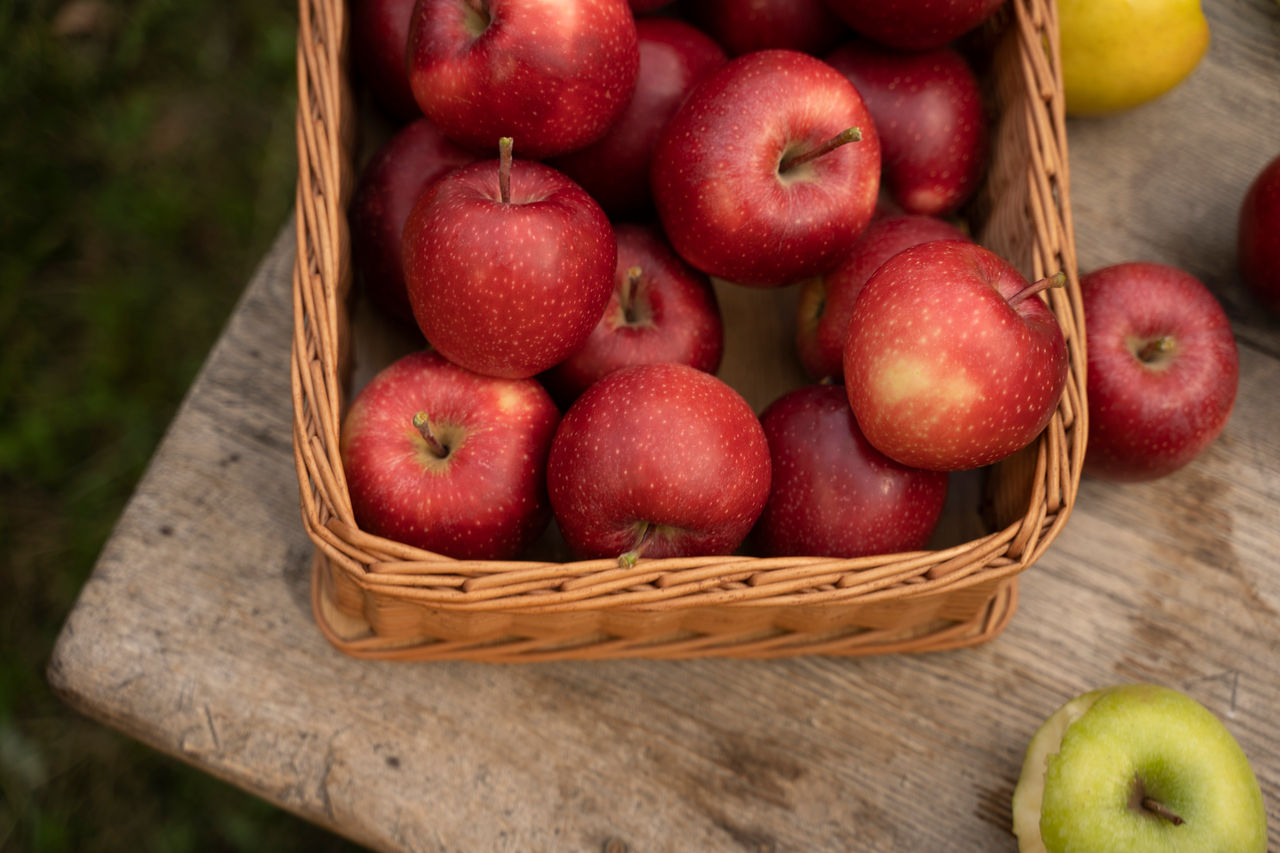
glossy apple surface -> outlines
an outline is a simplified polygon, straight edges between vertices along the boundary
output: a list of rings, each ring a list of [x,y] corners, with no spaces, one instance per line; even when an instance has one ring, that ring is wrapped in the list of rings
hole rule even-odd
[[[625,368],[611,373],[589,388],[565,414],[553,440],[547,470],[548,488],[555,517],[567,543],[581,557],[718,555],[733,552],[747,535],[765,504],[771,483],[768,444],[756,415],[738,393],[714,376],[684,365],[664,363]]]
[[[572,401],[596,381],[616,369],[637,364],[674,361],[714,374],[723,355],[724,333],[717,297],[708,277],[678,258],[658,228],[627,224],[614,227],[619,253],[613,291],[603,315],[582,347],[544,375],[544,382],[557,400]]]
[[[829,272],[807,279],[802,283],[797,308],[796,348],[803,367],[812,378],[842,381],[844,349],[854,303],[864,284],[884,262],[897,253],[920,243],[944,239],[967,240],[966,235],[955,226],[938,218],[920,215],[890,214],[874,220],[854,243],[848,256]]]
[[[356,274],[375,305],[390,316],[406,324],[414,324],[402,266],[402,234],[408,216],[419,196],[436,180],[453,169],[476,160],[475,156],[451,142],[426,119],[420,118],[406,125],[389,139],[365,165],[354,193],[349,211],[352,257]]]
[[[944,3],[933,0],[826,0],[831,9],[856,32],[884,45],[902,50],[925,51],[941,47],[976,27],[993,13],[1004,0],[948,0]]]
[[[1242,201],[1238,219],[1237,250],[1240,273],[1245,284],[1256,298],[1272,312],[1280,314],[1280,154],[1261,170],[1251,183]]]
[[[827,55],[825,60],[855,83],[875,122],[882,146],[883,186],[905,212],[934,215],[952,213],[973,195],[984,173],[987,155],[987,123],[978,81],[965,59],[956,50],[946,47],[922,52],[893,50],[861,40],[845,43]]]
[[[511,559],[541,535],[551,517],[545,490],[545,463],[560,413],[547,393],[534,379],[511,380],[480,376],[450,363],[436,353],[427,351],[404,356],[382,370],[355,398],[343,422],[340,444],[343,466],[357,522],[364,531],[459,559]],[[425,426],[415,425],[415,415]]]
[[[655,203],[664,229],[679,254],[705,273],[739,284],[776,287],[826,270],[839,260],[872,218],[879,187],[880,148],[873,121],[856,89],[844,76],[819,59],[795,51],[765,50],[738,57],[707,76],[693,91],[665,128],[654,153],[651,180]],[[814,157],[827,143],[852,128],[859,128],[862,137]]]
[[[1066,853],[1073,850],[1146,851],[1189,850],[1205,853],[1263,853],[1267,848],[1267,818],[1261,791],[1247,757],[1231,733],[1211,711],[1182,692],[1152,684],[1122,684],[1091,691],[1072,699],[1048,718],[1031,740],[1013,798],[1013,828],[1021,853]]]
[[[1035,293],[1035,288],[1004,259],[974,243],[942,240],[921,244],[892,256],[867,282],[854,305],[844,357],[845,385],[855,417],[873,447],[903,464],[934,470],[969,470],[1000,460],[1032,442],[1050,420],[1064,388],[1067,375],[1067,347],[1054,315]]]
[[[411,120],[421,114],[409,84],[406,62],[408,36],[415,0],[360,0],[349,4],[352,61],[378,104],[392,117],[399,120]]]
[[[614,220],[634,218],[652,211],[649,176],[652,154],[662,130],[695,83],[728,60],[724,50],[707,35],[685,22],[671,18],[643,18],[636,23],[640,59],[635,91],[625,110],[600,141],[550,162],[587,190]]]
[[[1089,413],[1089,433],[1084,469],[1090,476],[1121,481],[1147,480],[1165,476],[1191,462],[1223,431],[1234,405],[1238,382],[1238,355],[1229,321],[1214,295],[1196,278],[1183,270],[1153,262],[1128,262],[1093,271],[1081,278],[1088,359],[1087,390]]]
[[[421,110],[453,140],[482,152],[491,152],[502,137],[512,137],[522,156],[537,160],[574,150],[600,139],[625,108],[635,86],[639,59],[634,17],[626,0],[419,0],[411,25],[407,54],[410,85]]]
[[[947,494],[948,474],[905,467],[883,455],[868,443],[855,422],[843,387],[817,384],[797,389],[776,400],[760,415],[771,453],[772,485],[769,499],[751,536],[762,556],[817,556],[850,557],[915,550],[925,547],[941,515]]]
[[[849,34],[845,25],[827,6],[824,0],[699,0],[690,7],[690,13],[697,24],[719,43],[732,57],[763,49],[787,49],[821,55]]]
[[[480,373],[511,378],[533,376],[559,362],[582,346],[599,320],[612,291],[616,261],[616,239],[605,213],[580,187],[558,171],[540,163],[515,159],[509,170],[509,193],[502,197],[502,159],[463,166],[438,180],[417,202],[406,223],[403,241],[405,279],[416,320],[428,341],[451,361]]]

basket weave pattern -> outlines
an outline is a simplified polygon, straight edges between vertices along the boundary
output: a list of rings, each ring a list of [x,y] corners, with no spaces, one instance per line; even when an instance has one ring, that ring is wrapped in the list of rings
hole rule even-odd
[[[990,67],[983,72],[993,113],[991,166],[969,218],[978,241],[1007,258],[1032,280],[1063,270],[1069,285],[1047,295],[1066,337],[1070,361],[1066,393],[1044,434],[1031,447],[990,469],[987,492],[989,532],[951,548],[852,559],[730,556],[646,559],[624,569],[615,560],[502,562],[454,560],[361,531],[353,516],[338,447],[352,353],[348,302],[352,278],[346,211],[354,181],[355,109],[347,76],[346,11],[342,0],[300,0],[297,223],[298,246],[293,285],[295,324],[291,359],[295,450],[302,519],[315,548],[313,603],[317,622],[334,645],[351,655],[402,659],[520,661],[572,658],[866,654],[934,650],[981,643],[1003,629],[1015,606],[1017,576],[1040,556],[1064,525],[1075,499],[1085,442],[1083,321],[1071,224],[1056,15],[1052,1],[1010,0],[991,27]]]

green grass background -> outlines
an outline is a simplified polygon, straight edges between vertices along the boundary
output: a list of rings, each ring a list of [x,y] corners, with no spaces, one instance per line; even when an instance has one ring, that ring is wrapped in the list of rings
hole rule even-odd
[[[295,179],[294,141],[296,4],[291,0],[6,0],[0,4],[0,347],[0,722],[0,851],[272,851],[353,849],[340,839],[74,713],[51,694],[43,674],[58,630],[153,449],[256,264],[291,212]]]

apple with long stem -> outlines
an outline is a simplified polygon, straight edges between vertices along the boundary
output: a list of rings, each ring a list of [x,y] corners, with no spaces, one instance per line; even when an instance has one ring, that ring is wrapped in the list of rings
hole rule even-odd
[[[1239,372],[1238,355],[1229,319],[1212,293],[1194,276],[1176,267],[1152,262],[1127,262],[1092,271],[1081,278],[1088,362],[1086,386],[1089,412],[1089,432],[1083,471],[1100,479],[1127,481],[1152,480],[1175,472],[1199,455],[1225,429],[1236,399]]]
[[[1247,757],[1231,733],[1211,711],[1180,691],[1152,684],[1121,684],[1090,691],[1075,697],[1053,713],[1037,731],[1029,744],[1013,798],[1013,827],[1021,853],[1066,853],[1079,850],[1122,851],[1137,853],[1184,850],[1200,853],[1264,853],[1267,848],[1267,816],[1260,788]]]
[[[802,281],[797,307],[796,349],[803,367],[813,379],[839,381],[843,380],[843,357],[850,319],[857,296],[866,282],[884,262],[901,251],[921,243],[942,239],[967,240],[967,236],[957,227],[939,218],[921,215],[890,214],[874,220],[854,242],[847,257],[832,270]]]
[[[733,283],[776,287],[826,270],[842,258],[854,238],[867,226],[875,209],[880,177],[880,146],[873,122],[859,93],[845,77],[817,58],[794,51],[765,49],[733,59],[700,82],[666,126],[653,155],[651,186],[661,223],[677,252],[699,270]]]
[[[679,258],[656,227],[627,224],[615,226],[619,254],[614,289],[602,317],[582,347],[543,375],[544,383],[558,401],[571,402],[597,380],[617,369],[633,365],[658,362],[677,362],[714,374],[723,355],[724,333],[717,297],[708,277]]]
[[[672,18],[643,18],[636,22],[640,61],[634,94],[622,114],[599,141],[548,162],[585,188],[615,220],[636,218],[653,213],[649,176],[653,151],[661,132],[693,86],[708,73],[728,61],[724,50],[709,36],[685,22]]]
[[[617,557],[625,565],[644,557],[728,554],[735,550],[747,535],[766,502],[770,486],[770,451],[758,418],[740,394],[718,378],[684,364],[660,363],[628,367],[612,372],[590,387],[566,412],[553,440],[547,468],[548,490],[555,517],[568,546],[581,557]]]
[[[503,139],[499,159],[466,165],[439,179],[416,204],[405,225],[402,251],[406,282],[415,317],[426,339],[450,360],[479,373],[512,378],[532,376],[556,364],[581,347],[601,317],[612,290],[617,255],[616,238],[606,215],[589,195],[564,175],[541,163],[513,159],[513,140]]]
[[[545,490],[545,466],[550,444],[559,420],[559,410],[536,379],[504,379],[482,376],[454,365],[435,352],[425,351],[403,356],[379,372],[357,395],[343,421],[340,443],[344,471],[355,517],[362,530],[458,559],[510,559],[516,557],[542,533],[551,518]]]
[[[402,239],[405,223],[418,198],[439,178],[453,169],[474,161],[476,156],[451,142],[427,119],[419,118],[400,129],[376,152],[363,169],[349,208],[352,259],[357,276],[373,303],[387,315],[407,325],[415,323],[407,292],[402,262]]]
[[[987,156],[987,120],[978,81],[968,62],[950,46],[922,52],[889,49],[864,40],[847,42],[828,54],[825,60],[851,80],[863,97],[877,127],[882,147],[884,188],[906,213],[941,215],[953,212],[973,195],[985,171]]]
[[[1050,308],[1036,295],[1048,287],[1065,285],[1063,273],[1031,284],[1003,258],[968,241],[941,240],[920,244],[894,255],[868,280],[853,307],[844,356],[845,387],[856,419],[871,444],[889,457],[912,467],[949,471],[975,469],[1006,457],[1032,442],[1049,422],[1066,385],[1067,351],[1062,332]]]
[[[541,159],[581,148],[601,138],[626,107],[635,85],[639,60],[635,21],[627,0],[418,0],[409,32],[407,58],[410,85],[422,112],[457,142],[483,152],[491,151],[502,136],[518,139],[524,157]]]
[[[867,442],[854,418],[843,388],[832,385],[813,385],[790,391],[767,406],[760,419],[769,443],[772,465],[772,484],[769,499],[750,537],[762,556],[803,555],[849,557],[915,550],[925,547],[943,511],[948,485],[947,473],[910,468],[884,456]]]

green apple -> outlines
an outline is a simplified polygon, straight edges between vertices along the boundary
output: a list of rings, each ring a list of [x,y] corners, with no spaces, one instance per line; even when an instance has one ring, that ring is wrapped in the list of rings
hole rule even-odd
[[[1259,785],[1242,749],[1220,720],[1202,705],[1178,691],[1150,684],[1123,684],[1084,693],[1065,704],[1047,719],[1031,740],[1013,797],[1013,827],[1021,853],[1052,853],[1182,851],[1204,853],[1266,853],[1267,821]]]

